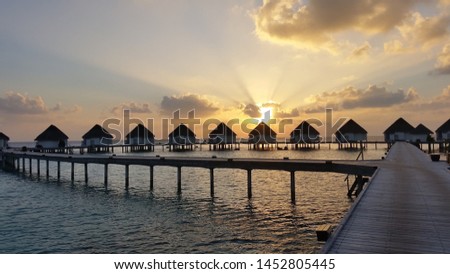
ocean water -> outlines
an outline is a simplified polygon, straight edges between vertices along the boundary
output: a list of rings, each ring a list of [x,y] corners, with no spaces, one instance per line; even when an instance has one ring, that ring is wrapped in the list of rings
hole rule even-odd
[[[41,178],[36,177],[36,163],[33,162],[33,175],[0,171],[0,253],[234,253],[316,253],[324,245],[316,240],[315,227],[321,224],[337,225],[353,202],[346,197],[347,186],[344,181],[345,175],[332,173],[296,172],[296,205],[290,202],[290,177],[288,172],[278,171],[253,171],[253,199],[247,199],[246,171],[219,169],[215,170],[215,198],[209,197],[209,170],[198,168],[182,168],[182,195],[177,195],[176,169],[169,167],[154,167],[154,192],[149,191],[149,167],[130,166],[130,188],[126,192],[124,184],[124,167],[110,165],[108,189],[103,185],[103,166],[89,164],[89,183],[84,183],[84,166],[76,165],[75,183],[70,182],[70,165],[62,163],[61,181],[56,181],[56,164],[50,166],[50,180],[45,179],[45,164],[41,164]],[[322,146],[321,150],[301,151],[248,151],[245,145],[238,151],[209,152],[205,145],[203,151],[163,153],[158,147],[156,152],[139,154],[139,155],[196,156],[275,158],[289,157],[293,159],[355,159],[359,151],[339,151],[334,147]],[[365,159],[380,159],[386,150],[379,146],[377,151],[371,145],[365,153]]]

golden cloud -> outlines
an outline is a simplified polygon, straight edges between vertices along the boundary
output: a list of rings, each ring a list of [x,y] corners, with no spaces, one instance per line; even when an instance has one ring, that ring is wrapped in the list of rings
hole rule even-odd
[[[439,55],[437,59],[437,64],[436,62],[435,69],[430,73],[435,74],[450,74],[450,43],[444,46],[441,53]]]
[[[265,0],[262,6],[257,10],[253,16],[256,28],[257,35],[262,39],[280,43],[286,43],[305,48],[315,49],[320,48],[332,51],[336,48],[337,43],[332,35],[340,32],[352,30],[370,34],[375,33],[386,32],[396,27],[406,18],[410,15],[410,9],[420,0],[404,0],[400,1],[384,0],[363,1],[355,0],[311,0],[306,3],[296,0]]]

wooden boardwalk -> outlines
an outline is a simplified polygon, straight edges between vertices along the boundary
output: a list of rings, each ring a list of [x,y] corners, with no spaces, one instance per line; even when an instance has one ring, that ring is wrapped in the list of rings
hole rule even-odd
[[[359,197],[348,214],[332,235],[323,249],[323,253],[375,253],[379,254],[402,253],[450,253],[450,173],[447,169],[448,165],[443,162],[432,162],[429,156],[408,143],[396,143],[392,148],[385,161],[378,163],[379,168],[366,189]]]
[[[154,174],[154,166],[168,166],[177,168],[177,193],[181,194],[182,190],[181,169],[188,167],[196,167],[210,169],[210,181],[211,197],[214,197],[214,170],[219,168],[224,169],[239,169],[247,171],[247,180],[248,198],[252,198],[252,171],[260,169],[269,170],[277,170],[290,172],[291,201],[295,203],[296,184],[295,175],[296,171],[327,172],[332,172],[356,175],[360,177],[365,176],[372,176],[376,169],[376,165],[370,165],[370,162],[361,163],[357,161],[303,160],[294,160],[286,158],[280,159],[269,159],[221,158],[213,157],[209,158],[203,157],[163,157],[158,155],[152,156],[80,155],[52,154],[47,154],[32,152],[23,152],[5,151],[0,152],[2,168],[6,170],[16,170],[25,173],[27,166],[30,176],[33,172],[33,159],[36,165],[35,169],[39,178],[41,170],[41,162],[44,162],[46,166],[46,177],[49,178],[49,162],[57,162],[57,177],[60,181],[61,173],[61,163],[71,163],[71,181],[74,182],[75,174],[75,164],[80,164],[84,165],[85,182],[88,183],[88,164],[99,164],[104,166],[104,183],[106,188],[108,184],[108,165],[120,165],[125,167],[125,187],[128,191],[130,180],[130,171],[129,167],[133,165],[140,166],[148,166],[150,169],[150,190],[153,190]]]

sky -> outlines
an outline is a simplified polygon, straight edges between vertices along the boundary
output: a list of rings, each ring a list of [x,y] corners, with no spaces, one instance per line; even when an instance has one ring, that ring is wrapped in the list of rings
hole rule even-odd
[[[115,126],[126,135],[128,129],[123,117],[123,110],[130,110],[130,117],[141,120],[147,125],[150,118],[157,138],[164,138],[167,132],[162,125],[178,110],[182,119],[192,110],[200,121],[230,121],[264,117],[264,112],[270,110],[270,117],[287,125],[281,128],[276,124],[272,128],[284,137],[304,119],[325,120],[325,108],[333,109],[333,121],[343,118],[352,118],[366,129],[370,136],[378,136],[400,116],[415,126],[422,123],[433,131],[450,118],[450,0],[278,0],[230,0],[222,1],[200,0],[68,0],[12,1],[0,0],[0,129],[14,141],[30,141],[51,124],[56,125],[73,140],[78,140],[94,125],[117,119],[121,122]],[[194,130],[200,138],[215,127],[212,122],[209,127],[195,126]],[[232,128],[244,137],[246,132],[236,125]],[[315,126],[322,134],[324,126]]]

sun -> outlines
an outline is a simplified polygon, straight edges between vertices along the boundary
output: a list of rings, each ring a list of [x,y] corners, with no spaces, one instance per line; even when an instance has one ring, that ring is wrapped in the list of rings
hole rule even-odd
[[[260,107],[261,118],[260,116],[259,120],[260,122],[264,121],[265,122],[269,121],[271,118],[273,114],[273,107]]]

